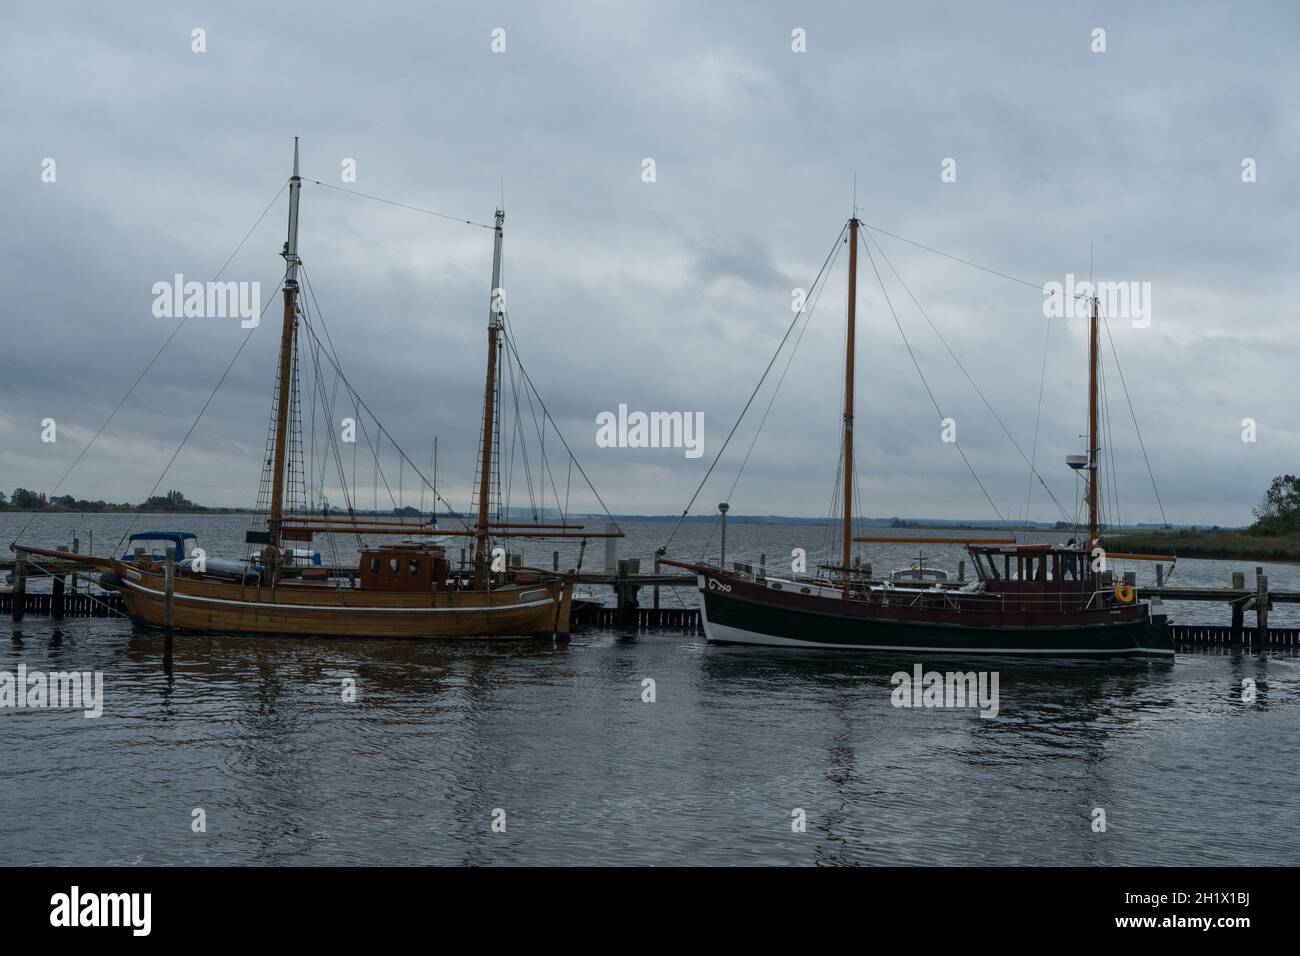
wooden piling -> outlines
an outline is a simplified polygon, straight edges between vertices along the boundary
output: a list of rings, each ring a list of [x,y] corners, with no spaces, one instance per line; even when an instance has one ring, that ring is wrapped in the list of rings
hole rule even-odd
[[[959,560],[958,575],[958,582],[965,582],[966,561],[964,560]]]
[[[615,587],[617,606],[617,624],[620,629],[635,628],[638,617],[638,605],[639,585],[628,579],[639,574],[639,559],[624,559],[618,561]]]
[[[1231,604],[1231,640],[1235,643],[1244,643],[1244,606],[1246,602],[1244,599],[1236,599]]]
[[[79,590],[79,580],[78,575],[74,572],[71,577],[71,593],[76,594]],[[80,553],[80,545],[79,538],[74,537],[72,541],[72,547],[71,549],[73,553]]]
[[[1157,563],[1155,566],[1156,579],[1157,587],[1163,587],[1164,579],[1164,569],[1162,564]]]
[[[660,607],[660,586],[656,583],[653,587],[652,595],[653,593],[652,607],[657,611]],[[656,549],[654,557],[654,574],[658,576],[661,572],[660,557],[661,559],[662,549]]]
[[[1269,610],[1268,579],[1263,573],[1263,567],[1256,567],[1256,603],[1258,652],[1263,653],[1268,642]]]
[[[22,553],[18,552],[15,563],[13,600],[11,612],[13,621],[18,622],[22,620],[26,602],[26,562]]]
[[[53,576],[52,583],[51,616],[55,618],[63,618],[66,609],[65,576],[57,574]]]
[[[618,539],[612,536],[605,539],[605,574],[615,575],[618,570]],[[613,535],[618,532],[618,526],[613,522],[606,522],[606,533]]]
[[[169,547],[166,556],[164,580],[165,596],[165,629],[168,635],[172,632],[174,621],[174,551]]]

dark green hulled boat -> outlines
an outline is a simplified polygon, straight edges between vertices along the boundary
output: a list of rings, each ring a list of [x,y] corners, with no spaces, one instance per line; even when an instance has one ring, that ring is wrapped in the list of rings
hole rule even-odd
[[[1088,536],[1084,544],[1018,544],[1012,539],[853,538],[851,524],[853,510],[854,328],[856,305],[856,267],[859,221],[853,217],[848,224],[850,254],[843,446],[843,543],[841,563],[828,569],[835,577],[819,579],[780,579],[741,564],[732,570],[700,563],[660,560],[695,573],[702,598],[702,618],[708,642],[898,652],[1093,657],[1128,656],[1172,657],[1174,653],[1167,620],[1159,602],[1141,600],[1131,586],[1117,585],[1106,569],[1099,528],[1098,331],[1097,299],[1091,299],[1090,329],[1089,455],[1070,455],[1066,463],[1087,473]],[[966,543],[978,576],[971,584],[865,580],[852,563],[853,541],[935,542]]]
[[[1167,620],[1158,604],[1134,599],[1131,589],[1107,586],[1103,575],[1092,571],[1090,557],[1079,549],[1036,545],[969,548],[980,578],[974,587],[901,588],[869,583],[854,584],[846,601],[839,586],[762,577],[747,571],[724,571],[707,565],[678,563],[696,573],[702,597],[702,614],[706,637],[710,642],[907,652],[1079,656],[1170,656],[1174,653]]]

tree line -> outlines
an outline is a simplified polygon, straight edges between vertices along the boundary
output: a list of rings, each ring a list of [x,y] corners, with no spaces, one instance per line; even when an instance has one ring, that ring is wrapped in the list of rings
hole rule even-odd
[[[153,495],[140,505],[107,502],[103,500],[78,499],[71,495],[53,496],[47,498],[46,494],[19,487],[10,496],[0,491],[0,510],[29,511],[121,512],[126,511],[159,512],[203,512],[214,510],[194,503],[177,490],[171,490],[163,495]]]

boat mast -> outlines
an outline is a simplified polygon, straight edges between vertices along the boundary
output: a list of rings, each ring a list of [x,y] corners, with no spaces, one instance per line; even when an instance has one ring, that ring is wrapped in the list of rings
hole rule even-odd
[[[279,360],[272,482],[268,531],[270,539],[267,565],[274,582],[280,563],[281,540],[287,449],[287,435],[291,402],[292,378],[292,361],[296,328],[296,302],[298,291],[297,277],[299,261],[297,255],[298,216],[300,187],[298,138],[295,136],[293,174],[290,180],[288,234],[283,253],[286,263],[286,272],[283,287],[284,308]]]
[[[1088,493],[1089,537],[1086,551],[1096,546],[1099,535],[1098,497],[1099,485],[1098,374],[1099,347],[1098,302],[1095,293],[1091,300],[1089,336],[1089,449],[1088,466],[1089,470]]]
[[[500,281],[501,256],[503,235],[504,209],[497,208],[495,220],[495,232],[488,330],[488,355],[483,424],[483,436],[475,553],[475,589],[486,589],[488,578],[487,547],[488,543],[490,480],[492,461],[492,443],[495,420],[496,366],[499,333],[502,327],[501,306],[498,300]]]
[[[852,539],[852,474],[853,452],[854,385],[856,286],[856,270],[859,220],[855,216],[849,220],[849,241],[850,245],[849,264],[847,330],[845,373],[845,398],[843,444],[843,476],[844,494],[843,517],[842,573],[843,599],[847,601],[850,595],[850,570]]]

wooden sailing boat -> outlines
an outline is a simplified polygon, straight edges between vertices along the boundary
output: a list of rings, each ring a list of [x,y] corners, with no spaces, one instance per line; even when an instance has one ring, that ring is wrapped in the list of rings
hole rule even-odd
[[[852,534],[853,497],[854,379],[857,250],[860,222],[854,217],[848,223],[850,245],[843,425],[843,503],[842,550],[838,581],[784,579],[755,575],[751,571],[661,559],[661,563],[691,569],[697,576],[705,634],[710,642],[904,652],[1080,656],[1173,656],[1167,621],[1157,604],[1137,599],[1133,589],[1114,585],[1095,560],[1093,549],[1099,545],[1098,314],[1094,297],[1090,314],[1089,453],[1083,464],[1087,469],[1088,539],[1082,546],[1023,545],[1009,539],[966,542],[979,578],[970,586],[903,587],[861,580],[852,567],[853,541],[919,542],[918,538],[854,538]]]
[[[607,537],[610,533],[572,532],[582,525],[532,525],[490,521],[489,504],[498,395],[497,343],[505,325],[496,295],[500,280],[504,211],[496,211],[492,275],[493,299],[489,309],[487,370],[476,522],[464,531],[354,515],[312,517],[286,509],[285,490],[292,441],[290,421],[294,350],[299,318],[298,212],[301,183],[296,139],[293,173],[289,186],[288,236],[283,253],[286,264],[270,478],[269,508],[264,530],[248,532],[248,543],[261,546],[250,580],[231,580],[196,561],[149,561],[146,556],[86,560],[107,569],[100,582],[121,592],[126,611],[139,623],[199,631],[376,637],[444,638],[558,636],[567,635],[575,574],[553,575],[496,566],[488,544],[495,537]],[[293,544],[331,533],[401,536],[402,544],[362,550],[356,575],[332,579],[324,569],[298,568],[293,559]],[[457,535],[474,538],[473,567],[454,571],[442,546],[418,541]],[[28,548],[28,552],[75,560],[88,557]]]

